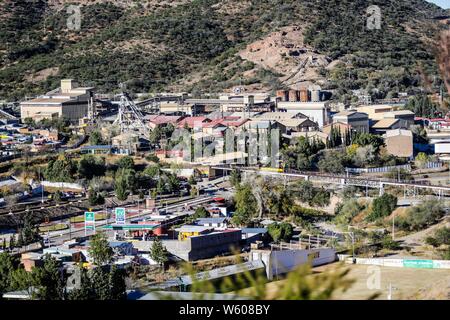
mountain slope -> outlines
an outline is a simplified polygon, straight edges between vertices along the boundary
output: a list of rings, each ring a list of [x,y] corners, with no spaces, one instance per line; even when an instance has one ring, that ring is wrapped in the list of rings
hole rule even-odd
[[[251,90],[269,90],[318,82],[329,89],[336,89],[337,98],[345,97],[352,89],[365,88],[377,91],[380,96],[404,90],[413,90],[421,85],[421,72],[437,76],[431,44],[441,25],[433,17],[445,15],[445,11],[423,0],[378,0],[371,3],[380,7],[382,14],[382,30],[369,30],[365,29],[367,0],[240,0],[201,0],[155,1],[67,0],[5,0],[0,5],[0,99],[21,99],[26,95],[39,94],[56,87],[60,78],[72,77],[87,85],[95,85],[102,91],[118,90],[119,83],[126,83],[129,91],[185,90],[193,92],[219,92],[240,84]],[[67,26],[68,4],[82,4],[81,31],[69,30]],[[438,78],[433,85],[435,90],[440,84]]]

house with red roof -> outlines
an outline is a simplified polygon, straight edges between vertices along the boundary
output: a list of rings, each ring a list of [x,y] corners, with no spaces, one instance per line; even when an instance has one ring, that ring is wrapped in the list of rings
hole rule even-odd
[[[203,117],[199,116],[201,117],[187,117],[178,122],[177,126],[180,128],[184,128],[186,127],[190,129],[192,129],[195,127],[201,127],[203,128],[205,124],[211,122],[211,120],[205,117]]]
[[[156,115],[151,115],[145,118],[148,120],[149,125],[151,129],[155,129],[157,127],[163,127],[169,125],[167,124],[171,124],[175,127],[177,126],[178,122],[182,120],[185,117],[181,116],[176,116]]]

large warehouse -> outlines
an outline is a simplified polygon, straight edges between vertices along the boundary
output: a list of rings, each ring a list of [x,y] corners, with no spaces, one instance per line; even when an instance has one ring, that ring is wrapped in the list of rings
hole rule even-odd
[[[88,106],[93,95],[94,87],[78,87],[78,84],[74,81],[70,79],[61,80],[61,87],[53,92],[36,98],[31,100],[25,101],[20,103],[21,111],[21,119],[30,118],[39,121],[45,118],[60,117],[64,117],[72,122],[76,122],[80,119],[87,116],[88,112]]]

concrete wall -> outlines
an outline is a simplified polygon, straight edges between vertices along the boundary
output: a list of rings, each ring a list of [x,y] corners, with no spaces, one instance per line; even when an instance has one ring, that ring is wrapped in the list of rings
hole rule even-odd
[[[378,258],[356,258],[356,264],[373,265],[392,267],[414,268],[427,269],[450,269],[450,260],[437,260],[415,259],[410,259]],[[346,258],[345,262],[350,264],[354,262],[352,258]]]
[[[322,248],[324,249],[300,250],[281,250],[277,251],[261,250],[253,250],[250,255],[251,259],[255,260],[259,259],[263,261],[266,267],[266,273],[269,280],[272,280],[274,276],[294,270],[299,266],[308,263],[311,258],[312,266],[317,266],[333,262],[336,260],[336,253],[334,249],[330,248]]]

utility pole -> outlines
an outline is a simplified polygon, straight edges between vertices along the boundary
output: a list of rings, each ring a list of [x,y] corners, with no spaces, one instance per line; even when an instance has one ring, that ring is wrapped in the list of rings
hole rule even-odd
[[[395,213],[393,213],[392,226],[392,240],[395,240]]]
[[[388,294],[387,298],[388,300],[392,300],[392,299],[393,293],[392,295],[393,290],[397,290],[397,288],[392,286],[392,283],[389,283],[388,290]]]

